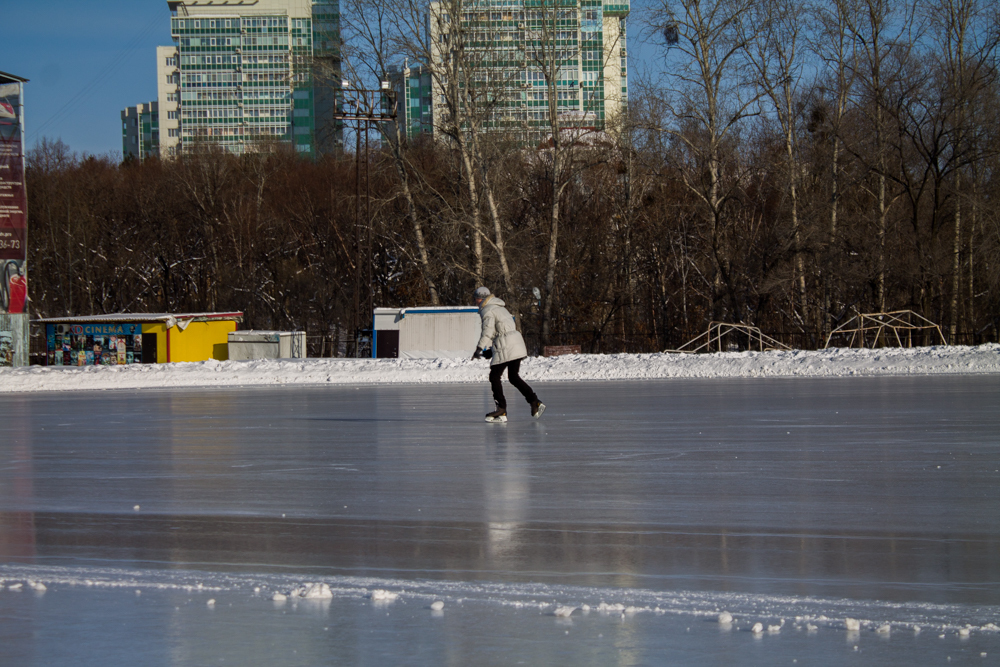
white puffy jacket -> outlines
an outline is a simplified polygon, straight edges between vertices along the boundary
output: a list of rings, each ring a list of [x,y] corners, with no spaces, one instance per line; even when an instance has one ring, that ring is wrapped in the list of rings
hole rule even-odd
[[[527,357],[527,350],[522,336],[516,329],[513,317],[505,307],[505,302],[494,295],[490,295],[480,306],[479,311],[482,321],[482,332],[477,347],[484,349],[492,347],[493,351],[491,366]]]

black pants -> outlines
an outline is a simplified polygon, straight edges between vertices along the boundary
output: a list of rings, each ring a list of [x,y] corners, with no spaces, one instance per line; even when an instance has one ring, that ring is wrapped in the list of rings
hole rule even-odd
[[[489,377],[495,402],[499,408],[506,409],[506,402],[502,386],[501,377],[505,369],[508,371],[508,381],[519,390],[529,404],[537,400],[537,397],[531,388],[519,375],[520,358],[512,361],[491,366]]]

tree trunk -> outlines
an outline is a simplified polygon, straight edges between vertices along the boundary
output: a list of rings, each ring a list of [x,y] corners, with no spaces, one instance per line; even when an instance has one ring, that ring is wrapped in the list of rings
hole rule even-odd
[[[415,234],[422,275],[427,286],[430,300],[432,306],[439,306],[439,294],[431,270],[428,252],[421,223],[417,214],[409,182],[409,176],[402,155],[402,137],[399,123],[395,123],[395,140],[392,144],[394,163],[407,206],[407,213]]]
[[[961,198],[957,196],[953,220],[953,230],[954,234],[952,252],[952,291],[950,307],[950,319],[949,342],[954,345],[957,341],[960,295],[961,273],[961,249],[962,233],[961,210]],[[961,193],[961,174],[959,170],[955,175],[955,191]]]

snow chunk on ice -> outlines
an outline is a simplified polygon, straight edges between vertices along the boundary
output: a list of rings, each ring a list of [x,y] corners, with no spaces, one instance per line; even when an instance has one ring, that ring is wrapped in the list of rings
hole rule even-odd
[[[444,602],[440,600],[436,600],[430,605],[430,609],[434,611],[439,611],[443,610],[444,606]]]
[[[847,617],[845,620],[845,627],[848,631],[855,632],[860,630],[860,622],[856,619]]]
[[[578,608],[575,606],[562,605],[564,606],[558,606],[553,612],[555,616],[560,617],[569,617]]]
[[[381,589],[377,589],[371,592],[370,598],[373,602],[390,603],[398,599],[399,593],[389,591]]]
[[[324,583],[306,583],[291,592],[291,596],[306,599],[333,599],[333,594],[328,584]]]
[[[727,611],[724,611],[718,614],[717,620],[719,624],[730,624],[734,621],[732,614]]]

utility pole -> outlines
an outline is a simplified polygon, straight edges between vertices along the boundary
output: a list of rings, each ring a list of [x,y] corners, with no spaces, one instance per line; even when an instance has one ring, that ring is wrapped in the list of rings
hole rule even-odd
[[[379,90],[369,90],[352,87],[349,81],[343,80],[342,85],[342,101],[334,115],[335,120],[355,123],[356,132],[355,199],[355,277],[352,316],[352,328],[355,344],[354,357],[371,356],[372,334],[370,323],[374,307],[372,283],[372,228],[371,219],[369,137],[372,124],[395,120],[397,116],[395,93],[387,81],[383,81]],[[363,208],[361,195],[362,185],[361,165],[362,157],[362,133],[364,137],[364,183],[365,195]]]

